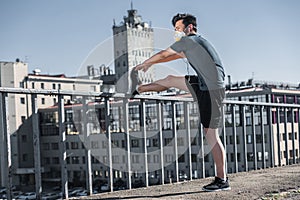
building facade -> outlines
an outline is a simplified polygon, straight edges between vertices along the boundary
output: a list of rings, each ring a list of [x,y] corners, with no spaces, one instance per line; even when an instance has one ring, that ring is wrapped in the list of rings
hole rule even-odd
[[[32,122],[31,117],[32,113],[31,102],[31,95],[25,94],[8,94],[8,124],[11,138],[11,157],[12,165],[13,183],[17,185],[31,183],[32,185],[34,181],[33,154]],[[64,74],[54,75],[41,74],[39,69],[34,70],[32,74],[28,74],[28,65],[17,58],[16,62],[0,62],[1,84],[0,86],[6,88],[20,88],[42,90],[50,90],[79,91],[83,91],[100,92],[102,81],[98,79],[94,80],[88,77],[66,77]],[[58,101],[57,96],[45,95],[37,95],[37,108],[46,108],[57,104]],[[65,98],[66,103],[74,101],[80,101],[77,96],[71,95]],[[3,150],[1,148],[1,155],[3,154]],[[3,186],[4,179],[1,178]]]

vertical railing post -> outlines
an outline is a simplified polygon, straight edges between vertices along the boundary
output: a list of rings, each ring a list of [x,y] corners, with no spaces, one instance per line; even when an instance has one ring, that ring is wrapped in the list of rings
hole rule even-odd
[[[187,139],[188,145],[187,143],[188,149],[188,154],[189,170],[189,179],[192,180],[192,157],[191,140],[191,135],[190,124],[190,120],[189,116],[190,106],[189,102],[185,102],[184,105],[184,112],[185,116],[184,116],[186,132],[187,134]]]
[[[175,161],[175,174],[176,182],[179,182],[179,175],[178,170],[179,172],[178,161],[178,144],[177,146],[178,140],[177,128],[176,119],[176,106],[175,102],[172,101],[171,106],[172,104],[172,126],[174,141],[174,145]]]
[[[148,157],[147,142],[147,138],[146,127],[147,129],[146,120],[146,112],[145,101],[143,100],[141,100],[141,115],[142,113],[141,119],[143,139],[144,149],[144,156],[145,166],[144,164],[145,170],[145,177],[146,187],[150,186],[149,185],[149,181],[148,164]]]
[[[276,120],[277,134],[277,146],[278,150],[277,154],[278,158],[278,166],[281,166],[282,164],[281,148],[281,140],[280,125],[280,109],[278,106],[276,109],[277,122]]]
[[[226,127],[225,118],[224,116],[223,119],[223,131],[222,129],[223,142],[225,153],[227,152],[227,143],[226,136],[227,138],[226,133]],[[226,153],[225,168],[226,175],[228,172],[228,158]],[[225,113],[227,105],[225,104],[223,104],[222,108],[222,112],[225,117],[225,114]]]
[[[248,164],[247,151],[248,153],[247,148],[247,140],[246,125],[246,118],[245,107],[244,105],[241,107],[242,111],[242,127],[243,139],[244,161],[245,171],[248,171]]]
[[[8,97],[7,93],[0,93],[0,124],[1,144],[1,153],[2,151],[1,160],[1,179],[2,177],[1,184],[6,187],[6,198],[9,200],[13,199],[12,198],[12,171],[11,150],[11,145],[10,134],[9,123],[8,102]]]
[[[157,116],[158,126],[159,136],[160,154],[160,158],[161,176],[161,183],[163,186],[165,182],[164,167],[164,148],[163,133],[162,126],[163,128],[162,122],[163,124],[162,109],[162,102],[157,102]]]
[[[236,125],[236,121],[235,117],[236,119],[235,110],[235,106],[233,103],[231,106],[232,122],[232,130],[233,144],[234,160],[235,173],[239,172],[238,171],[238,167],[237,150],[237,141],[236,136],[237,138]]]
[[[112,152],[111,135],[111,122],[110,105],[109,99],[107,96],[105,99],[105,111],[106,113],[105,118],[106,130],[107,144],[108,151],[107,157],[109,165],[109,174],[108,181],[111,193],[112,191],[113,193],[113,176],[112,159]]]
[[[92,186],[92,175],[91,156],[91,146],[90,135],[90,131],[88,131],[88,126],[87,128],[88,122],[88,117],[87,117],[89,110],[88,111],[88,106],[87,97],[85,96],[83,96],[82,115],[82,122],[83,134],[85,149],[85,156],[86,174],[86,188],[88,192],[89,196],[90,195],[94,194],[91,192],[93,191]]]
[[[253,106],[251,106],[251,118],[252,126],[253,142],[253,155],[254,159],[253,157],[254,161],[254,170],[257,170],[257,155],[256,140],[256,132],[255,127],[256,129],[255,122],[255,107]]]
[[[200,161],[201,173],[201,177],[204,178],[206,177],[205,168],[205,159],[204,144],[204,140],[203,138],[204,134],[203,127],[200,121],[200,117],[199,119],[199,125],[198,129],[199,133],[199,139],[200,155]],[[197,170],[197,176],[198,174],[198,168]],[[198,164],[198,159],[197,162]]]
[[[287,128],[287,109],[285,106],[284,111],[284,125],[285,139],[284,137],[285,141],[285,151],[286,161],[286,165],[289,165],[289,151],[288,144],[289,138]]]
[[[60,158],[61,162],[61,181],[62,189],[63,199],[67,199],[69,198],[68,191],[68,182],[67,169],[67,165],[66,158],[67,160],[66,143],[66,135],[65,118],[64,99],[63,95],[58,95],[58,114],[59,126],[60,146],[61,154]]]
[[[266,167],[265,152],[265,139],[264,122],[263,111],[264,107],[262,106],[260,106],[260,111],[261,125],[261,129],[260,133],[261,131],[262,145],[262,168],[265,169]]]
[[[294,109],[292,107],[291,110],[291,116],[292,120],[291,124],[292,128],[291,126],[292,134],[292,144],[293,160],[293,164],[297,163],[296,162],[296,155],[295,140],[295,131],[294,124],[295,126],[294,121],[294,117],[295,117],[294,113]]]
[[[298,163],[300,163],[300,110],[298,107],[297,111],[298,115],[297,119],[298,117]]]
[[[35,177],[35,185],[36,197],[37,199],[41,199],[42,188],[41,173],[41,165],[40,146],[40,137],[39,126],[38,113],[37,98],[37,94],[32,94],[31,98],[32,108],[32,121],[33,137],[34,157]]]
[[[273,168],[275,166],[275,162],[274,155],[275,155],[274,148],[274,136],[272,117],[273,116],[272,113],[272,107],[269,106],[267,109],[268,111],[268,116],[269,132],[269,138],[270,148],[269,152],[270,158],[270,166]]]
[[[132,189],[132,181],[131,160],[131,155],[130,140],[129,123],[129,106],[128,99],[124,99],[123,104],[123,108],[124,122],[124,126],[126,137],[126,144],[127,162],[127,171],[128,175],[127,184],[128,189]]]

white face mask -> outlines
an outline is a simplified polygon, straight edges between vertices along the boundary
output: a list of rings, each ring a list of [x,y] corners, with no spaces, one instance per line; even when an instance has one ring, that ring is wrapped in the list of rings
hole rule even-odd
[[[183,31],[175,31],[174,37],[175,41],[179,41],[182,37],[186,35]]]

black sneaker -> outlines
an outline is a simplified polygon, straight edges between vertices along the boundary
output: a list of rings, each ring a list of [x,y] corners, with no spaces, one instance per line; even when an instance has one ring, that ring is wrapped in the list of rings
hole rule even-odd
[[[222,191],[231,190],[231,188],[230,188],[228,179],[227,177],[226,181],[223,180],[217,177],[215,177],[215,180],[211,183],[203,187],[203,190],[206,191],[210,192],[217,191]]]
[[[139,78],[138,71],[135,71],[133,68],[130,73],[131,84],[130,89],[130,94],[134,94],[133,93],[136,89],[139,84],[140,84]]]
[[[134,90],[131,94],[130,98],[132,98],[136,95],[140,95],[140,93],[136,90]]]

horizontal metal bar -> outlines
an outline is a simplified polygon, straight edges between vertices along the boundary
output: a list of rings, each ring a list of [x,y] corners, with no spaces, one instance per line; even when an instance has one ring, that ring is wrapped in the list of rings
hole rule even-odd
[[[14,88],[0,87],[0,93],[4,93],[25,94],[32,94],[51,95],[55,95],[86,96],[101,97],[124,98],[132,98],[128,95],[123,93],[117,93],[95,92],[84,91],[62,90],[52,90],[36,89]],[[296,108],[300,108],[300,104],[291,104],[271,103],[259,102],[239,101],[229,100],[225,100],[224,99],[223,104],[248,105],[267,106],[275,107]],[[136,99],[158,100],[167,101],[173,101],[190,102],[194,101],[192,97],[171,96],[149,95],[137,95],[133,98]]]
[[[244,105],[250,105],[259,106],[274,107],[291,108],[300,108],[300,105],[298,104],[294,104],[278,103],[273,103],[257,102],[241,101],[228,100],[224,100],[223,103],[226,104]]]

